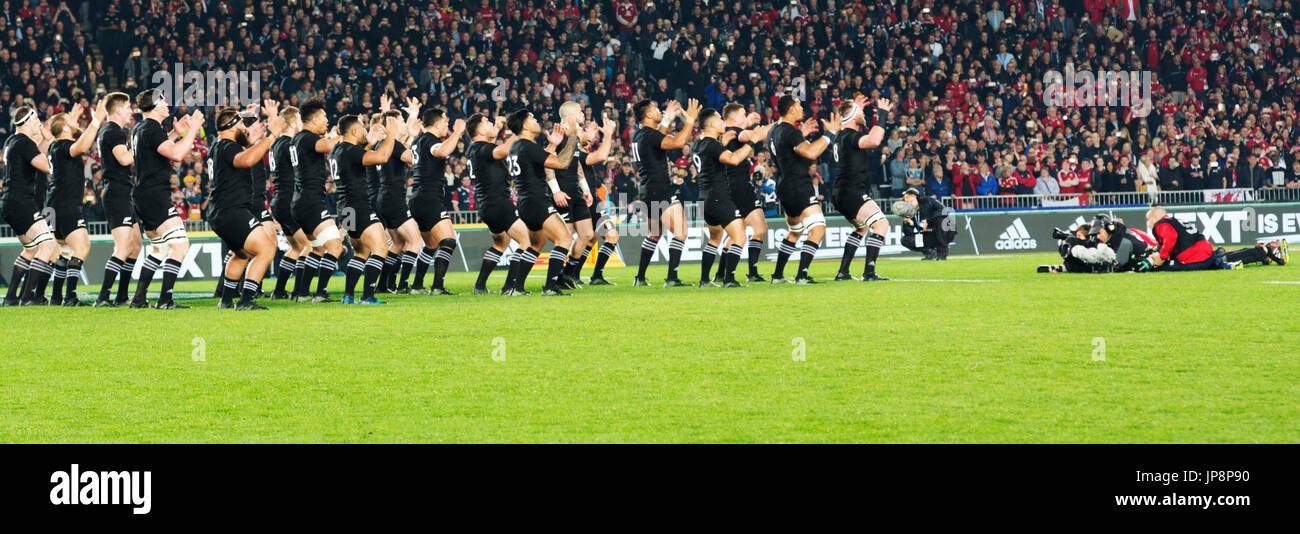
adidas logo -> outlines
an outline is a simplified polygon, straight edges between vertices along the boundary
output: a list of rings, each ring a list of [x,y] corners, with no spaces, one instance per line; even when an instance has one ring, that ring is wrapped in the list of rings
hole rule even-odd
[[[1068,227],[1068,232],[1073,233],[1079,227],[1087,223],[1083,216],[1077,216],[1074,222]]]
[[[1016,218],[1013,222],[1004,232],[1000,234],[994,245],[996,250],[1008,250],[1035,249],[1037,246],[1036,240],[1032,239],[1028,231],[1023,222],[1020,218]]]

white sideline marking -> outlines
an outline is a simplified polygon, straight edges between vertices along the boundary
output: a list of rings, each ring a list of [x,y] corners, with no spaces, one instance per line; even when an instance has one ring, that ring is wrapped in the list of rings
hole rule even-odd
[[[984,283],[1001,282],[1001,280],[991,279],[993,280],[985,279],[891,279],[891,281],[906,282],[947,282],[970,283]]]
[[[1269,284],[1300,284],[1300,281],[1264,281],[1260,283]]]

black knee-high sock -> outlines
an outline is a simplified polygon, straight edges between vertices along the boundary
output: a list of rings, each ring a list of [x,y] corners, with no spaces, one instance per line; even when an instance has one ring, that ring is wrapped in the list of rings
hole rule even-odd
[[[66,288],[65,299],[72,299],[77,297],[76,289],[80,279],[84,261],[80,258],[73,257],[68,262],[66,273],[66,279],[65,284]]]
[[[808,277],[808,269],[819,247],[819,244],[810,240],[805,240],[800,258],[797,278],[803,278]]]
[[[18,299],[21,295],[20,291],[25,283],[25,276],[30,267],[30,260],[19,256],[14,263],[12,274],[9,281],[9,285],[6,296],[7,300]]]
[[[52,265],[37,258],[30,261],[27,271],[23,286],[22,301],[29,301],[37,299],[44,296],[35,292],[38,287],[43,288],[53,272]]]
[[[738,265],[742,251],[742,247],[738,244],[732,244],[727,247],[723,257],[725,273],[724,278],[724,283],[735,282],[735,271]]]
[[[678,280],[678,268],[684,247],[684,240],[674,237],[670,242],[669,249],[669,270],[667,280]]]
[[[345,292],[345,296],[351,297],[355,298],[355,287],[358,281],[363,275],[365,271],[365,262],[354,255],[348,261],[346,265]]]
[[[444,289],[444,278],[449,266],[454,251],[457,245],[457,240],[450,238],[440,241],[434,262],[434,279],[432,288]]]
[[[240,295],[239,303],[252,303],[258,294],[261,293],[261,280],[257,280],[257,281],[245,279],[243,283],[242,291]]]
[[[400,256],[400,279],[398,285],[398,289],[405,289],[409,288],[409,279],[417,260],[417,254],[410,251],[403,251]]]
[[[400,266],[398,256],[394,254],[390,251],[389,255],[384,258],[380,279],[377,283],[377,291],[381,291],[395,289],[395,280],[396,274]]]
[[[718,248],[714,245],[707,243],[703,250],[701,268],[700,282],[705,283],[710,281],[710,274],[715,260],[718,256]]]
[[[147,291],[156,271],[162,265],[162,261],[150,255],[146,257],[141,270],[140,278],[137,284],[136,292],[133,300],[142,303],[147,301]]]
[[[383,259],[376,255],[372,255],[365,261],[365,273],[364,277],[365,281],[363,291],[363,299],[371,299],[375,298],[376,284],[383,271]]]
[[[715,263],[718,267],[714,276],[713,279],[715,283],[725,282],[724,277],[725,279],[725,258],[723,257],[730,245],[724,246],[720,244],[717,248],[717,252],[715,254]]]
[[[615,245],[607,241],[602,244],[598,250],[597,258],[592,275],[593,278],[599,278],[603,277],[603,270],[608,260],[614,251]]]
[[[319,270],[320,255],[311,252],[307,257],[300,258],[296,266],[294,295],[306,296],[311,293],[312,282]]]
[[[788,240],[782,240],[778,248],[778,252],[774,271],[772,277],[779,279],[784,278],[784,269],[789,257],[795,252],[795,242]]]
[[[53,270],[51,292],[51,297],[57,300],[63,298],[63,285],[66,280],[67,272],[68,258],[60,256],[53,265]]]
[[[274,293],[282,293],[286,291],[288,281],[295,273],[298,260],[286,257],[282,257],[279,263],[279,268]]]
[[[98,300],[109,301],[111,297],[111,292],[122,268],[123,261],[115,257],[110,256],[109,260],[106,262],[104,278],[99,295]],[[129,278],[130,273],[127,273],[123,276]]]
[[[437,252],[437,248],[423,247],[417,259],[414,282],[412,286],[413,289],[420,289],[424,287],[424,281],[425,275],[429,267],[434,261],[434,257]]]
[[[545,287],[550,288],[558,287],[559,279],[563,273],[568,261],[568,249],[557,245],[553,247],[549,255],[547,275]]]
[[[162,267],[163,277],[162,284],[160,287],[160,295],[159,300],[162,302],[173,302],[173,293],[174,285],[179,273],[182,264],[181,261],[169,258],[164,263]]]
[[[880,251],[884,244],[884,236],[871,232],[865,240],[866,246],[866,264],[864,268],[864,277],[869,276],[875,273],[876,262]]]
[[[486,283],[491,273],[501,260],[501,252],[489,247],[484,253],[482,260],[479,274],[474,287],[476,289],[486,289]]]
[[[220,284],[221,291],[220,296],[220,301],[222,305],[227,306],[233,305],[233,299],[238,294],[240,286],[240,280],[231,278],[223,275]]]
[[[527,278],[534,266],[540,252],[536,249],[530,248],[525,251],[519,256],[520,266],[519,270],[516,275],[515,285],[515,289],[520,290],[524,290],[526,285]]]
[[[318,279],[317,293],[322,294],[326,294],[328,285],[330,281],[337,269],[337,258],[331,254],[327,253],[320,259],[320,267],[318,271],[319,281]]]
[[[762,249],[762,239],[750,239],[747,244],[747,250],[748,274],[755,277],[758,273],[757,266]]]
[[[223,261],[221,271],[222,273],[226,272],[226,267],[231,260],[235,255],[233,250],[231,251],[227,251]],[[224,289],[224,283],[222,279],[218,279],[214,293],[214,297],[221,297]],[[236,292],[239,290],[236,287]]]
[[[122,261],[118,277],[118,293],[115,302],[122,303],[126,302],[128,299],[129,284],[134,273],[137,262],[137,258],[129,258]],[[154,269],[156,269],[158,264],[154,264]],[[140,278],[143,279],[143,271]],[[153,269],[150,273],[152,276]]]
[[[585,263],[594,245],[589,243],[584,249],[582,253],[576,257],[571,255],[568,260],[563,272],[564,275],[573,278],[579,278],[581,269]]]
[[[659,238],[646,238],[642,243],[642,245],[637,277],[639,279],[644,279],[648,266],[657,246]]]
[[[843,274],[849,274],[849,268],[857,250],[862,245],[862,236],[856,233],[850,233],[845,240],[844,251],[838,273]]]

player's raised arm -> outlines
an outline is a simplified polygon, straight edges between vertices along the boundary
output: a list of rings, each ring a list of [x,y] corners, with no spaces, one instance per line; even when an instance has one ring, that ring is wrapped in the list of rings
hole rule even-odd
[[[694,129],[695,122],[702,107],[696,99],[689,99],[688,106],[682,114],[684,121],[684,126],[675,136],[669,137],[665,137],[661,143],[661,147],[665,150],[679,150],[685,147],[689,141]]]
[[[604,134],[600,147],[594,152],[587,155],[586,162],[588,166],[598,165],[607,161],[614,145],[614,135],[616,127],[615,123],[606,117],[605,117],[599,130]]]
[[[401,128],[401,123],[394,118],[389,117],[385,120],[384,127],[384,132],[386,137],[382,144],[374,150],[367,150],[363,156],[362,161],[362,165],[378,165],[388,162],[390,158],[396,142],[396,137]]]

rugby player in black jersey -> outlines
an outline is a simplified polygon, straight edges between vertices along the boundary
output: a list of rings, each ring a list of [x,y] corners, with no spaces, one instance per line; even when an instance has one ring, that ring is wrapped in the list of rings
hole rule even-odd
[[[667,105],[667,113],[661,113],[657,104],[646,99],[634,104],[633,112],[639,127],[632,136],[631,153],[640,182],[641,198],[649,211],[645,215],[649,223],[649,235],[642,243],[641,259],[633,286],[646,286],[645,273],[665,227],[673,236],[669,246],[669,267],[664,287],[684,286],[676,274],[684,245],[686,227],[684,210],[679,194],[679,187],[669,179],[667,151],[685,148],[693,131],[696,118],[701,108],[696,100],[690,99],[685,110],[674,100]],[[676,134],[669,136],[669,128],[679,112],[685,124]]]
[[[734,270],[739,261],[741,250],[740,244],[744,239],[744,224],[741,212],[733,202],[728,167],[742,165],[753,152],[753,147],[747,143],[742,143],[739,149],[733,152],[725,148],[739,134],[727,128],[720,115],[714,109],[706,109],[700,112],[698,119],[702,129],[701,137],[691,146],[691,163],[694,168],[701,192],[701,204],[705,221],[709,230],[709,239],[703,253],[699,287],[718,287],[710,279],[710,270],[718,253],[717,249],[725,232],[731,243],[723,255],[719,270],[723,275],[722,286],[727,287],[742,287],[734,278]],[[754,137],[759,138],[766,133],[767,127],[760,127],[750,131]]]
[[[582,287],[577,277],[581,266],[580,262],[585,261],[589,245],[594,236],[593,219],[591,211],[594,199],[591,189],[586,177],[591,171],[585,160],[588,154],[584,149],[580,131],[578,144],[568,168],[552,171],[562,191],[569,197],[569,201],[558,210],[571,235],[576,233],[576,238],[572,243],[572,249],[575,253],[571,254],[559,280],[560,288],[575,289]],[[580,104],[575,101],[567,101],[559,106],[559,115],[562,121],[566,119],[580,125],[586,121]],[[584,252],[578,254],[578,249]]]
[[[325,203],[325,185],[330,176],[327,170],[326,155],[340,139],[334,132],[326,135],[329,130],[324,99],[312,97],[298,108],[304,128],[293,137],[289,153],[294,170],[294,195],[291,201],[291,216],[304,233],[313,249],[307,258],[307,263],[296,283],[294,298],[300,302],[333,302],[327,292],[328,283],[337,269],[337,260],[343,249],[342,236]],[[313,277],[319,278],[314,296],[310,285]]]
[[[466,127],[465,121],[459,119],[452,123],[441,109],[432,108],[424,111],[419,118],[423,131],[411,142],[413,184],[409,207],[424,245],[418,255],[412,291],[423,290],[425,275],[430,265],[434,265],[434,280],[428,294],[451,295],[442,284],[457,243],[449,207],[443,205],[445,189],[453,183],[446,173],[447,160],[454,151]]]
[[[4,186],[0,196],[0,215],[13,229],[24,249],[15,261],[8,291],[3,303],[6,306],[47,304],[36,297],[35,288],[44,284],[52,274],[52,263],[59,252],[58,246],[41,212],[41,206],[36,197],[35,185],[38,173],[50,173],[50,164],[44,152],[52,139],[32,107],[22,106],[14,110],[11,118],[14,132],[5,141],[3,147],[4,173]]]
[[[603,237],[604,242],[598,250],[596,264],[589,282],[590,285],[614,285],[603,278],[603,269],[608,259],[613,253],[618,242],[618,233],[612,220],[603,213],[608,210],[608,201],[602,202],[598,201],[590,208],[593,227],[593,233],[581,256],[576,262],[571,261],[572,271],[571,276],[579,281],[582,267],[595,243],[597,237]],[[594,193],[601,187],[601,182],[593,167],[606,163],[615,143],[613,139],[617,125],[605,116],[599,128],[593,120],[581,133],[579,141],[579,153],[583,166],[582,171],[588,185],[588,190]],[[593,150],[593,145],[601,138],[599,147]]]
[[[418,132],[420,101],[415,98],[408,98],[404,120],[402,111],[392,110],[385,112],[385,116],[404,122],[389,161],[381,166],[381,179],[376,208],[389,233],[392,242],[385,266],[385,286],[391,293],[410,294],[409,279],[423,245],[423,241],[408,206],[407,197],[407,182],[410,167],[414,161],[414,154],[407,145]]]
[[[207,219],[216,234],[227,246],[233,254],[224,271],[222,296],[218,304],[219,309],[266,310],[254,300],[259,291],[260,281],[269,268],[275,254],[275,240],[263,227],[260,214],[250,209],[249,201],[255,190],[252,169],[260,165],[272,143],[283,131],[284,121],[279,115],[275,101],[266,101],[263,110],[269,119],[268,124],[258,122],[250,127],[245,126],[237,108],[228,108],[217,111],[215,121],[218,138],[209,152],[210,192]],[[236,293],[240,297],[237,303],[233,301]]]
[[[294,172],[289,153],[291,149],[293,136],[301,130],[302,124],[298,108],[288,106],[279,110],[279,116],[283,123],[282,131],[272,140],[267,156],[267,166],[272,180],[273,190],[270,206],[270,212],[287,245],[283,250],[276,281],[276,286],[271,295],[271,300],[284,300],[290,298],[287,283],[299,271],[298,266],[300,259],[310,248],[306,236],[293,219],[291,211],[291,203],[294,192]]]
[[[771,283],[784,283],[784,268],[800,237],[807,232],[795,281],[804,284],[818,283],[807,274],[825,231],[825,221],[808,168],[832,143],[832,137],[840,128],[838,115],[832,113],[830,119],[822,121],[826,134],[810,143],[804,139],[817,131],[817,119],[805,121],[802,103],[786,94],[778,99],[777,109],[781,120],[769,130],[767,142],[777,169],[777,195],[783,209],[789,229],[787,236],[780,244],[775,268]]]
[[[144,116],[132,129],[131,143],[136,181],[132,194],[135,214],[145,235],[150,240],[150,253],[145,261],[135,294],[130,304],[131,308],[148,308],[147,291],[156,269],[162,268],[163,276],[156,309],[181,309],[189,306],[176,304],[172,294],[175,282],[189,247],[184,222],[171,200],[172,163],[182,161],[190,154],[204,121],[202,112],[196,111],[175,121],[173,135],[180,133],[181,138],[171,139],[161,124],[170,115],[164,92],[159,89],[147,89],[136,96],[136,106]]]
[[[85,169],[83,157],[91,149],[99,128],[107,116],[104,100],[99,100],[87,130],[81,132],[76,124],[83,111],[79,104],[73,106],[70,112],[54,116],[49,122],[49,130],[54,139],[49,146],[47,158],[51,167],[47,211],[52,217],[53,234],[64,253],[55,264],[56,281],[50,303],[73,307],[90,305],[79,300],[76,291],[82,267],[90,248],[89,236],[82,211],[85,197]],[[66,296],[60,293],[58,278],[65,278]]]
[[[557,210],[581,199],[572,199],[561,190],[557,180],[547,178],[546,170],[560,170],[570,166],[577,143],[577,130],[581,127],[576,122],[578,115],[573,115],[556,125],[553,136],[564,138],[562,147],[555,147],[556,153],[550,153],[535,141],[542,131],[538,120],[527,110],[521,110],[507,116],[507,126],[518,138],[511,144],[506,162],[507,171],[515,181],[515,187],[519,196],[518,209],[521,218],[530,231],[531,253],[534,257],[540,252],[539,248],[548,240],[555,243],[549,255],[546,281],[542,295],[564,295],[558,281],[567,262],[567,254],[572,242],[570,234]],[[518,290],[524,288],[527,273],[518,273],[515,281]]]
[[[500,262],[512,238],[517,244],[517,250],[502,291],[506,295],[524,295],[513,291],[515,276],[523,266],[525,257],[532,248],[526,223],[519,219],[515,206],[510,197],[510,187],[504,162],[509,153],[509,145],[497,145],[497,138],[505,124],[505,117],[497,117],[495,124],[482,114],[475,114],[466,121],[466,129],[471,135],[471,142],[465,151],[466,171],[474,186],[477,209],[481,222],[487,225],[494,243],[485,251],[481,262],[479,274],[473,289],[474,295],[491,293],[486,284],[491,273]],[[536,259],[535,255],[527,263],[530,267]]]
[[[841,102],[836,110],[841,119],[842,128],[836,136],[832,154],[837,170],[832,199],[835,209],[856,227],[846,240],[844,253],[835,280],[854,280],[848,270],[857,249],[862,243],[865,235],[866,259],[863,275],[863,281],[878,281],[889,280],[876,274],[875,265],[889,227],[885,214],[871,197],[868,182],[868,170],[871,165],[880,165],[880,153],[878,148],[889,135],[890,123],[889,117],[892,106],[887,99],[877,100],[875,125],[865,135],[862,130],[868,122],[866,118],[868,99],[860,94],[854,100]]]
[[[747,264],[748,270],[746,278],[748,282],[766,282],[757,269],[757,264],[762,251],[762,244],[768,229],[765,215],[760,198],[756,193],[750,174],[751,163],[748,159],[740,164],[726,167],[732,193],[732,201],[740,212],[744,225],[751,229],[752,233],[746,245]],[[725,144],[725,148],[733,153],[739,151],[744,144],[753,144],[755,151],[763,148],[765,129],[763,135],[757,135],[754,131],[749,129],[761,120],[760,114],[754,113],[746,114],[742,104],[732,103],[723,107],[722,116],[727,130],[736,134]]]
[[[101,201],[112,236],[114,245],[113,253],[107,261],[102,286],[93,306],[100,307],[115,307],[127,303],[129,285],[138,256],[142,248],[142,241],[139,224],[135,217],[132,202],[133,181],[131,168],[135,160],[129,146],[129,135],[126,128],[133,119],[131,99],[126,93],[114,92],[104,96],[107,120],[100,128],[96,142],[103,173],[103,187]],[[115,300],[111,294],[115,282],[119,285]]]
[[[384,229],[367,196],[364,167],[387,162],[391,156],[402,126],[398,118],[386,117],[383,130],[384,141],[374,150],[365,150],[367,131],[361,117],[349,115],[341,118],[337,127],[342,140],[333,147],[329,155],[329,167],[337,188],[340,213],[349,236],[353,241],[356,259],[365,262],[363,296],[358,302],[354,295],[355,278],[351,269],[343,303],[357,303],[365,305],[384,304],[375,298],[376,283],[383,270],[383,262],[388,250]]]

